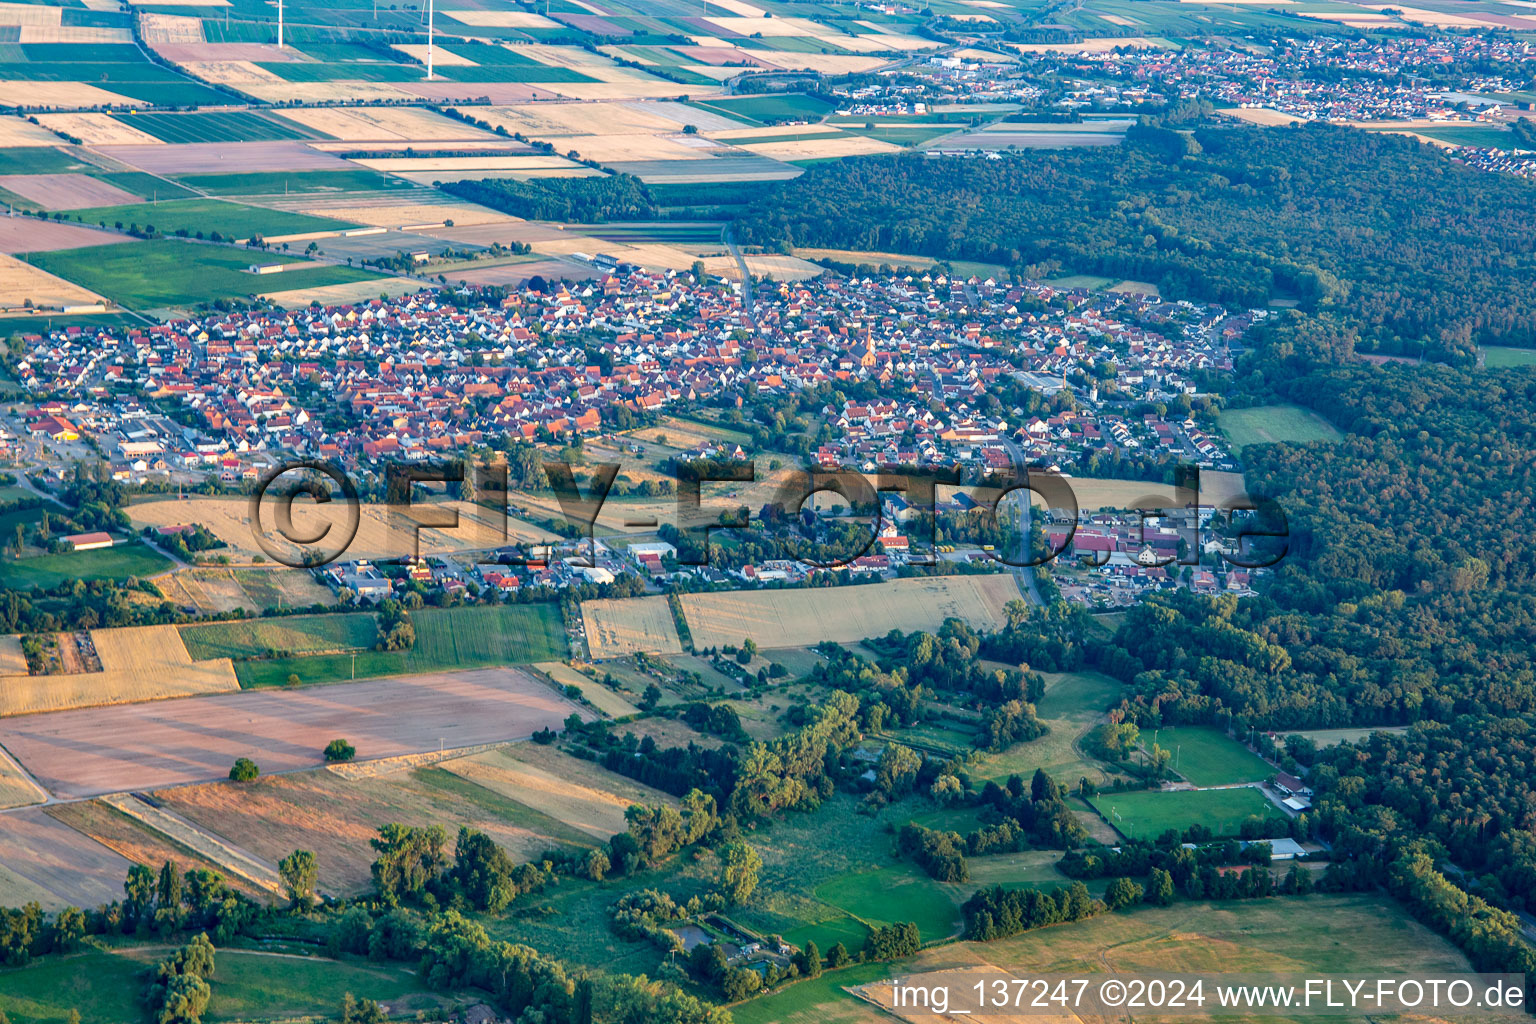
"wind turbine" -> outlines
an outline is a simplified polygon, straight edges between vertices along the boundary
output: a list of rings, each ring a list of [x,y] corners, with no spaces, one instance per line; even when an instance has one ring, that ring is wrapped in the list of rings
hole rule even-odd
[[[283,0],[277,0],[278,13],[277,46],[279,49],[283,48],[284,42],[284,11]]]
[[[428,0],[427,27],[428,43],[426,79],[430,81],[434,78],[433,66],[434,54],[434,23],[435,5],[434,0]]]

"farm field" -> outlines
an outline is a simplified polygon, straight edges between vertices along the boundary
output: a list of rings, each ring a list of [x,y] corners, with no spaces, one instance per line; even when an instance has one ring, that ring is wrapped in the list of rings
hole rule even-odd
[[[1294,443],[1341,440],[1343,436],[1338,430],[1316,413],[1298,406],[1283,405],[1225,410],[1220,415],[1218,424],[1236,449],[1241,449],[1251,444],[1283,442]]]
[[[273,619],[226,622],[181,627],[182,639],[194,660],[224,657],[234,659],[266,656],[274,653],[283,655],[370,648],[377,637],[377,620],[371,612],[286,617]]]
[[[52,911],[66,906],[91,907],[122,897],[122,882],[131,863],[114,851],[48,815],[41,807],[8,812],[0,829],[0,906],[20,907],[33,898]]]
[[[555,818],[439,767],[425,767],[353,779],[325,769],[276,776],[239,786],[220,783],[174,788],[153,793],[168,809],[212,833],[232,839],[252,854],[275,862],[297,847],[316,852],[322,891],[355,894],[371,886],[370,865],[376,854],[367,843],[380,826],[393,822],[443,825],[452,836],[460,825],[469,825],[488,834],[521,863],[553,847],[596,845],[595,839]]]
[[[1133,507],[1147,497],[1173,499],[1173,488],[1169,485],[1140,481],[1069,477],[1066,481],[1071,487],[1081,510],[1093,510],[1104,508],[1123,509]],[[1200,475],[1200,495],[1202,504],[1218,505],[1229,499],[1246,493],[1242,473],[1215,471],[1203,471]],[[1031,503],[1038,508],[1044,504],[1041,496],[1031,491]]]
[[[91,638],[102,663],[102,671],[36,676],[18,674],[0,677],[0,715],[18,715],[139,702],[231,691],[239,687],[228,659],[194,662],[184,648],[175,626],[161,625],[91,630]]]
[[[677,654],[683,651],[667,596],[649,596],[637,598],[583,601],[581,608],[588,648],[592,658],[599,661],[642,652],[657,654]]]
[[[496,665],[539,663],[563,659],[568,653],[563,623],[557,609],[547,604],[463,607],[450,609],[424,608],[411,614],[416,633],[415,647],[407,651],[389,652],[369,650],[351,653],[305,655],[241,662],[234,667],[241,686],[249,688],[285,685],[291,673],[307,684]]]
[[[542,728],[559,726],[576,708],[543,683],[513,669],[484,669],[342,684],[314,689],[230,693],[172,701],[61,711],[0,720],[0,743],[49,790],[59,796],[80,797],[222,779],[237,757],[250,757],[267,773],[321,765],[323,747],[332,739],[345,736],[365,759],[523,738]]]
[[[76,210],[75,215],[88,224],[152,226],[160,234],[171,234],[182,231],[194,236],[210,236],[215,233],[229,239],[245,239],[257,236],[277,236],[320,231],[338,231],[355,226],[345,222],[307,215],[244,205],[221,199],[195,198],[116,206],[106,206]],[[243,256],[245,264],[270,262],[267,253],[252,253]]]
[[[1484,356],[1484,366],[1494,368],[1536,365],[1536,349],[1489,346],[1484,346],[1481,350]]]
[[[100,295],[76,284],[9,255],[0,255],[0,309],[32,312],[33,308],[44,310],[63,310],[79,307],[105,306],[105,302]]]
[[[621,718],[640,713],[639,709],[614,690],[599,681],[592,679],[562,662],[543,662],[532,665],[560,686],[574,686],[579,689],[586,700],[599,711],[612,717]]]
[[[172,563],[163,556],[136,540],[101,549],[36,556],[19,560],[8,558],[0,561],[0,585],[9,588],[52,587],[59,583],[76,579],[102,579],[121,580],[151,576],[170,568]]]
[[[213,1024],[256,1019],[314,1019],[333,1014],[347,992],[362,992],[410,1013],[440,1006],[443,998],[425,990],[411,974],[390,965],[220,948],[216,954],[210,1004],[202,1019]],[[0,972],[0,1008],[15,1019],[44,1024],[65,1024],[74,1009],[87,1021],[136,1021],[142,1014],[143,975],[172,950],[173,946],[147,946],[131,949],[91,950],[63,957],[49,957],[20,970]]]
[[[229,142],[251,142],[317,138],[322,136],[315,132],[306,130],[290,121],[273,117],[261,111],[219,111],[175,113],[139,113],[114,116],[117,121],[169,144]]]
[[[1182,832],[1195,825],[1205,825],[1217,836],[1235,836],[1242,823],[1250,817],[1283,817],[1282,813],[1255,787],[1214,790],[1138,791],[1099,794],[1090,801],[1114,829],[1129,838],[1155,839],[1170,828]]]
[[[1175,756],[1177,763],[1176,771],[1195,786],[1203,787],[1262,781],[1274,775],[1277,770],[1243,745],[1217,729],[1196,727],[1165,727],[1155,731],[1152,737],[1142,737],[1147,750],[1154,741]]]
[[[44,802],[47,797],[4,752],[0,750],[0,809],[25,806]]]
[[[252,254],[240,250],[171,239],[159,239],[123,244],[31,254],[31,261],[51,273],[76,282],[128,308],[145,309],[194,305],[222,298],[247,296],[274,287],[276,276],[259,277],[247,271],[252,262],[305,264],[282,274],[282,287],[291,288],[374,279],[380,275],[354,268],[317,263],[271,254]]]
[[[521,742],[464,758],[440,762],[439,768],[558,820],[602,842],[627,829],[624,813],[631,804],[676,806],[677,800],[668,794],[603,769],[593,763],[570,756],[553,747]]]
[[[685,595],[681,599],[696,648],[738,644],[750,636],[761,648],[802,647],[825,641],[848,643],[898,630],[937,629],[947,617],[961,618],[978,628],[996,628],[1004,623],[1004,605],[1021,597],[1012,575],[927,577],[848,587]]]

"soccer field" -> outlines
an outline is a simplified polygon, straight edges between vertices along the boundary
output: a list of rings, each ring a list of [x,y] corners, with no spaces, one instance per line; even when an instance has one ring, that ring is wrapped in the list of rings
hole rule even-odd
[[[1144,791],[1099,794],[1090,801],[1117,831],[1128,838],[1154,839],[1171,828],[1182,832],[1197,824],[1207,826],[1216,836],[1235,836],[1244,821],[1251,817],[1281,817],[1281,812],[1255,787],[1216,790]]]
[[[1175,771],[1194,785],[1203,787],[1262,781],[1274,774],[1277,770],[1244,746],[1217,729],[1198,727],[1167,728],[1158,729],[1151,735],[1143,734],[1143,743],[1149,748],[1154,741],[1176,759]]]

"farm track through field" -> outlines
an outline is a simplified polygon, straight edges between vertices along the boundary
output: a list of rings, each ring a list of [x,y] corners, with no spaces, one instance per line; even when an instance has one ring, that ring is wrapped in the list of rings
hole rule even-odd
[[[112,794],[101,798],[103,802],[135,820],[211,861],[230,873],[275,893],[280,891],[280,882],[275,866],[261,860],[223,839],[162,808],[155,806],[132,794]]]

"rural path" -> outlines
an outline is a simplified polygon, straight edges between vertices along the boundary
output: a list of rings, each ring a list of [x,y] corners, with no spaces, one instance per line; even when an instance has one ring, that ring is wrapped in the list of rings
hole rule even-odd
[[[729,223],[722,228],[722,240],[736,261],[742,277],[744,304],[744,311],[755,328],[755,310],[756,302],[752,278],[744,257],[735,241]]]

